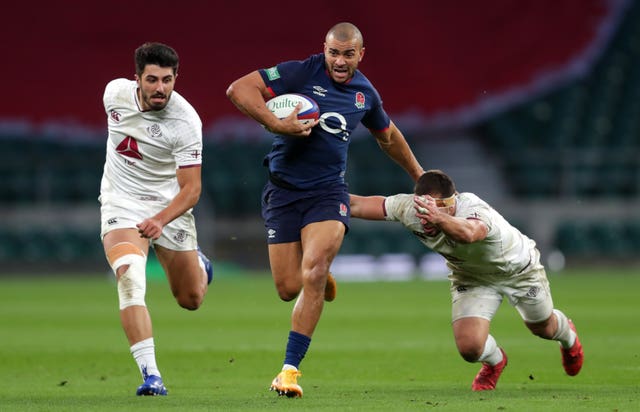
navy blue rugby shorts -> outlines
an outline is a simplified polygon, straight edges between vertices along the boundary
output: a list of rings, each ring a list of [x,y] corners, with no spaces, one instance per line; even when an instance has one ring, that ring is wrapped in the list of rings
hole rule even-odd
[[[304,190],[291,190],[274,185],[271,181],[268,181],[263,190],[262,197],[262,216],[264,220],[267,234],[267,243],[272,244],[301,241],[301,228],[311,223],[330,220],[336,220],[342,222],[348,232],[350,215],[349,196],[346,185],[337,185],[327,188]]]

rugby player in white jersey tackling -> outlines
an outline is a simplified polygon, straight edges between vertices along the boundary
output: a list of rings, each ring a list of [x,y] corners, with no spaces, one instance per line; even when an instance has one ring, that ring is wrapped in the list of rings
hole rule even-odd
[[[570,377],[579,373],[583,363],[583,350],[572,321],[554,307],[547,277],[534,241],[524,235],[504,219],[499,213],[473,193],[458,193],[451,178],[439,170],[430,170],[421,176],[417,182],[414,194],[398,194],[390,197],[350,195],[351,217],[375,220],[399,221],[427,247],[442,255],[451,271],[452,317],[454,337],[459,353],[467,362],[481,362],[483,365],[472,384],[473,391],[493,390],[507,362],[506,354],[489,332],[490,324],[504,297],[514,306],[532,333],[542,338],[559,342],[564,370]]]
[[[135,50],[136,80],[117,79],[110,82],[105,89],[103,100],[108,120],[108,136],[105,163],[100,192],[101,212],[101,235],[106,257],[116,276],[121,322],[129,343],[131,352],[142,374],[143,383],[137,389],[136,395],[166,395],[167,391],[163,383],[156,361],[151,319],[145,303],[146,283],[146,263],[149,247],[153,246],[156,255],[166,274],[173,294],[180,306],[189,310],[195,310],[201,305],[212,277],[211,263],[201,252],[198,246],[194,218],[191,211],[198,201],[201,191],[202,129],[201,120],[192,106],[174,90],[179,60],[177,54],[171,47],[158,43],[146,43]]]

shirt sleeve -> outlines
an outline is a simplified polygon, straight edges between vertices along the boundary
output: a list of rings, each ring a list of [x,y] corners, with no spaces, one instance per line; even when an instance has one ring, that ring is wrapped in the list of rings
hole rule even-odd
[[[266,85],[270,90],[274,96],[302,89],[312,72],[312,67],[310,58],[305,60],[287,61],[266,69],[260,69],[259,71]]]
[[[177,168],[181,168],[197,166],[202,164],[202,150],[203,146],[202,141],[202,131],[198,124],[185,122],[181,134],[182,138],[177,143],[173,153]]]
[[[385,198],[384,204],[385,216],[385,220],[390,221],[402,221],[405,214],[413,199],[413,195],[405,194],[396,194],[398,195],[389,196]]]
[[[383,107],[381,98],[379,94],[376,89],[372,87],[372,92],[373,102],[370,110],[366,113],[361,122],[364,126],[373,131],[382,131],[388,128],[390,124],[390,119],[388,115],[385,111]]]

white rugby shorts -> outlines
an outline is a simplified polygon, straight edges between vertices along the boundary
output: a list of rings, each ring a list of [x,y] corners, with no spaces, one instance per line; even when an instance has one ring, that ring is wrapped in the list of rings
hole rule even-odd
[[[464,278],[459,277],[451,283],[452,309],[452,321],[466,317],[479,317],[492,321],[504,297],[517,310],[524,321],[530,323],[536,323],[544,321],[551,315],[553,308],[553,302],[548,281],[544,267],[539,263],[539,252],[536,251],[529,266],[523,272],[513,276],[498,280],[493,277],[491,282],[482,283],[475,281],[465,282]]]
[[[133,198],[106,196],[102,195],[100,199],[101,203],[101,239],[110,231],[115,229],[130,228],[137,229],[136,225],[145,219],[155,215],[166,207],[165,203],[152,200],[141,200]],[[197,250],[197,233],[193,214],[189,211],[170,222],[164,227],[160,238],[151,241],[152,246],[156,244],[171,250],[180,251]]]

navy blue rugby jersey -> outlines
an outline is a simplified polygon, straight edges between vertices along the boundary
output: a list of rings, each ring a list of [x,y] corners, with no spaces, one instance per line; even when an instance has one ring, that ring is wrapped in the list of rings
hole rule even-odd
[[[290,185],[300,189],[309,189],[336,184],[343,184],[347,165],[347,154],[351,134],[360,122],[370,130],[379,131],[389,128],[390,120],[383,108],[380,95],[370,82],[360,71],[356,71],[352,79],[343,85],[333,82],[326,69],[324,56],[321,52],[302,61],[287,61],[270,68],[258,70],[273,96],[289,93],[300,93],[312,98],[317,102],[320,110],[320,122],[306,138],[276,135],[270,153],[264,158],[272,175]]]

